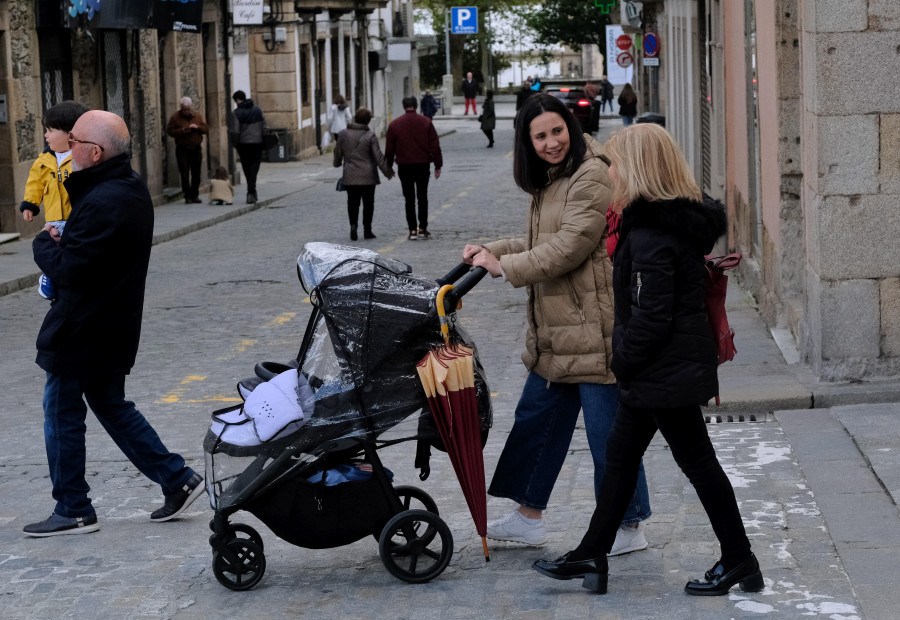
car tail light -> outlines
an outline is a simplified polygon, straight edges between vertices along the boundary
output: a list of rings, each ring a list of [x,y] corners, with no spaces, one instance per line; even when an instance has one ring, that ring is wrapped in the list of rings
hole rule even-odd
[[[586,99],[580,99],[577,103],[577,105],[583,107],[592,105],[590,101]]]
[[[570,92],[570,88],[560,88],[560,92]]]

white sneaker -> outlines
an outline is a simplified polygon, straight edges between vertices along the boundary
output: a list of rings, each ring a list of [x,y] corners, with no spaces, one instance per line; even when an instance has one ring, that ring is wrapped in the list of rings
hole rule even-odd
[[[516,542],[531,545],[540,545],[546,543],[548,539],[547,532],[542,520],[535,524],[527,524],[517,509],[501,518],[487,523],[487,537],[496,540]]]
[[[646,549],[649,545],[642,531],[642,524],[638,523],[636,529],[625,525],[620,525],[612,548],[608,554],[608,557],[615,556]]]

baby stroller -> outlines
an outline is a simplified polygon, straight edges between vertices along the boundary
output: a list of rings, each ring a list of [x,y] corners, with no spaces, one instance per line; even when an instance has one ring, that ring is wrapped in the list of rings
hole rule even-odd
[[[380,558],[390,573],[408,583],[424,583],[443,573],[453,553],[453,538],[433,499],[418,487],[394,485],[377,452],[380,448],[416,440],[415,464],[423,481],[428,477],[430,448],[444,449],[415,366],[433,348],[443,343],[439,324],[448,320],[452,339],[474,349],[474,343],[455,320],[456,305],[486,272],[461,264],[439,281],[419,277],[406,265],[368,250],[323,243],[309,243],[298,258],[298,276],[314,307],[297,358],[287,364],[257,363],[256,376],[237,385],[245,404],[214,412],[204,443],[207,491],[215,514],[211,522],[214,575],[229,590],[247,590],[258,584],[266,568],[262,535],[246,524],[228,522],[239,509],[252,513],[280,538],[300,547],[319,549],[339,547],[373,535],[378,542]],[[475,351],[475,382],[482,446],[492,422],[490,393]],[[464,278],[443,298],[442,319],[435,304],[438,288]],[[349,481],[330,486],[328,478],[337,472],[354,472]]]

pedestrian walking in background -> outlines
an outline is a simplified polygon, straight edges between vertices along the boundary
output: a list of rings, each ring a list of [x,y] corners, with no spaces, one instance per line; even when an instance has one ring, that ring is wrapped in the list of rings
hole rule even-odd
[[[471,105],[473,114],[477,114],[476,97],[479,91],[479,83],[473,77],[472,72],[468,72],[466,77],[463,81],[461,87],[465,100],[465,115],[468,115],[469,111],[469,106]]]
[[[215,170],[214,175],[210,182],[210,204],[219,205],[233,205],[234,193],[228,172],[225,168],[220,166]]]
[[[352,114],[344,97],[339,93],[335,98],[333,103],[326,117],[326,122],[334,140],[337,141],[337,136],[340,132],[345,130],[352,119]]]
[[[605,111],[608,104],[610,114],[614,111],[613,107],[614,93],[614,85],[607,79],[607,75],[601,78],[600,90],[601,102],[601,112]]]
[[[401,181],[410,240],[428,239],[432,236],[427,229],[428,217],[428,199],[427,192],[430,174],[430,166],[433,161],[435,167],[434,174],[436,180],[440,178],[442,165],[442,154],[438,135],[431,120],[416,113],[417,103],[415,97],[406,97],[402,101],[405,113],[390,123],[387,131],[385,155],[388,167],[392,169],[395,158],[398,165],[398,175]],[[415,209],[418,200],[418,213]]]
[[[520,111],[514,149],[514,176],[517,185],[531,196],[526,237],[464,247],[463,261],[481,267],[515,287],[525,287],[528,293],[526,350],[521,357],[529,372],[515,414],[514,423],[501,454],[488,491],[492,496],[512,499],[521,505],[506,516],[488,523],[487,536],[493,539],[540,545],[548,539],[542,516],[566,456],[581,410],[594,464],[594,493],[599,493],[606,466],[607,441],[617,407],[616,379],[610,367],[613,311],[612,268],[605,241],[607,236],[605,211],[613,196],[601,145],[585,133],[563,103],[549,94],[537,94],[528,99]],[[614,555],[645,549],[648,545],[639,523],[650,516],[649,495],[642,466],[639,477],[629,490],[628,511],[618,516],[616,544],[609,552]]]
[[[181,99],[179,110],[169,119],[167,127],[167,134],[174,138],[176,147],[176,159],[180,177],[182,189],[186,204],[201,203],[199,196],[202,160],[202,146],[203,136],[208,134],[208,125],[201,115],[192,108],[192,99],[186,96]]]
[[[633,487],[638,479],[641,458],[657,430],[661,431],[675,460],[696,491],[721,547],[721,557],[702,579],[690,580],[684,588],[689,595],[723,595],[737,582],[744,591],[758,592],[765,587],[757,560],[751,551],[731,484],[718,461],[700,408],[718,393],[716,344],[707,319],[705,284],[707,278],[704,255],[711,251],[716,240],[727,232],[726,213],[721,203],[703,196],[681,151],[668,133],[656,124],[641,124],[612,135],[606,147],[614,186],[613,205],[622,215],[620,235],[614,257],[615,318],[612,368],[619,381],[619,407],[608,443],[606,474],[588,530],[578,547],[553,561],[538,560],[533,565],[536,571],[556,579],[584,578],[584,586],[602,594],[606,591],[608,572],[607,551],[611,548],[621,516],[630,508]]]
[[[377,237],[372,230],[374,207],[375,186],[380,183],[378,168],[390,180],[394,175],[381,150],[377,138],[368,125],[373,115],[367,108],[359,108],[347,128],[338,135],[335,145],[333,160],[334,168],[343,165],[342,178],[347,197],[347,207],[350,224],[350,238],[355,242],[358,238],[357,231],[360,201],[363,205],[364,239],[373,239]]]
[[[26,184],[24,198],[19,208],[26,222],[30,222],[40,211],[40,204],[44,205],[45,225],[56,229],[55,236],[62,236],[67,219],[71,212],[71,203],[64,184],[72,170],[71,149],[67,139],[69,134],[75,123],[87,110],[86,106],[74,101],[64,101],[47,109],[42,118],[45,139],[47,147],[32,165]],[[46,299],[53,300],[56,296],[55,286],[50,278],[45,274],[40,274],[38,290],[39,294]]]
[[[153,231],[153,203],[144,181],[131,169],[130,136],[124,120],[108,111],[89,111],[79,118],[69,135],[74,170],[65,184],[74,208],[63,238],[53,234],[55,228],[49,225],[33,239],[34,262],[57,283],[58,299],[46,314],[37,339],[37,363],[47,374],[43,401],[45,440],[55,509],[48,519],[25,526],[24,533],[36,537],[95,532],[100,526],[88,494],[90,489],[85,477],[87,403],[120,449],[143,474],[163,487],[164,505],[151,514],[151,521],[165,521],[180,515],[204,490],[202,477],[189,467],[181,456],[168,451],[151,425],[124,395],[125,377],[134,365],[140,334],[143,302]]]
[[[420,107],[422,114],[432,120],[438,109],[438,104],[430,89],[426,89],[421,101]]]
[[[531,89],[531,81],[530,78],[523,82],[523,84],[516,96],[516,115],[514,118],[513,125],[515,129],[519,111],[526,100],[535,93]]]
[[[482,113],[478,119],[481,124],[481,129],[488,139],[488,148],[492,148],[494,145],[493,131],[496,125],[496,117],[494,107],[493,94],[493,90],[487,90],[485,100],[482,107]]]
[[[622,118],[624,127],[632,125],[637,114],[637,98],[635,92],[630,84],[625,84],[621,93],[618,99],[619,109],[619,113]]]
[[[256,182],[262,159],[263,147],[264,116],[261,110],[242,90],[237,90],[232,97],[236,104],[236,108],[233,112],[230,122],[229,131],[239,155],[241,165],[247,184],[247,190],[246,203],[252,204],[258,201]]]

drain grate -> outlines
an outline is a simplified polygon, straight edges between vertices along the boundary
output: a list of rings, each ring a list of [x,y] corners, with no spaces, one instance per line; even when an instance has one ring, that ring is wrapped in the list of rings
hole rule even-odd
[[[764,413],[762,414],[735,414],[713,415],[704,415],[705,423],[710,424],[739,423],[756,423],[772,421],[775,417],[770,413]]]

